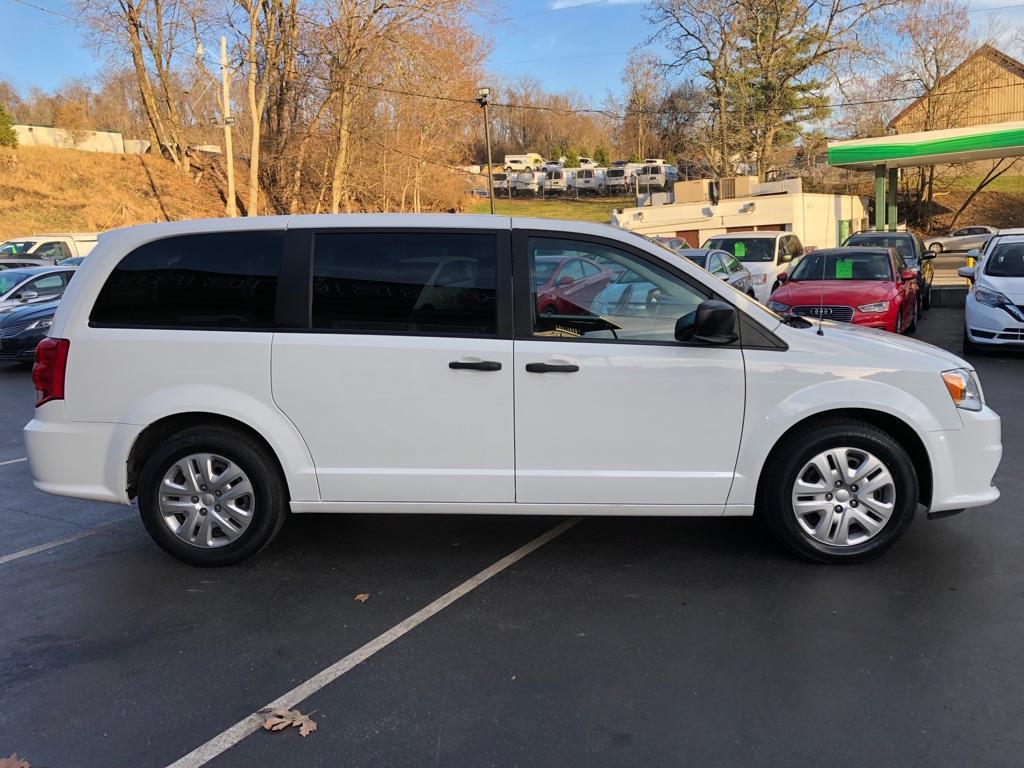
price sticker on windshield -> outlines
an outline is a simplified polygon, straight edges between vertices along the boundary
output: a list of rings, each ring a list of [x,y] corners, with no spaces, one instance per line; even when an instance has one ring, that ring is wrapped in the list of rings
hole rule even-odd
[[[738,259],[742,260],[745,256],[746,250],[746,245],[742,242],[736,242],[734,245],[734,256]]]
[[[846,259],[838,259],[835,263],[835,275],[836,279],[852,279],[853,275],[853,264],[852,260]]]

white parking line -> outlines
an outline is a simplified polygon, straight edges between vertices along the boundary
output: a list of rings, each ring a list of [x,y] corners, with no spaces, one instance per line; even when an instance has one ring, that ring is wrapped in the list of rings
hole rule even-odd
[[[480,572],[398,624],[265,706],[262,710],[296,707],[301,702],[412,630],[485,582],[577,524],[581,518],[571,518],[559,524]],[[266,718],[257,711],[173,763],[167,768],[199,768],[261,728]]]
[[[132,516],[127,516],[93,528],[79,532],[64,538],[31,547],[6,555],[0,556],[0,565],[42,552],[95,535],[110,526],[124,521]]]
[[[0,462],[0,466],[4,466],[27,461],[27,457],[22,457],[22,458],[5,461]]]

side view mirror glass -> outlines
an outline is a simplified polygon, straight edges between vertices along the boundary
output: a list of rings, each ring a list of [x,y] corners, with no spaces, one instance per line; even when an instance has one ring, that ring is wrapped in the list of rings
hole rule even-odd
[[[718,299],[708,299],[701,303],[695,312],[682,317],[676,322],[675,335],[678,341],[695,341],[717,345],[722,345],[734,342],[738,339],[736,309],[731,305]]]

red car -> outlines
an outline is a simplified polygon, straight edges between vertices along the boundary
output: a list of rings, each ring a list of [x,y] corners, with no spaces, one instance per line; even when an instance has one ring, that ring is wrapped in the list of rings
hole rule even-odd
[[[534,260],[534,282],[538,315],[589,315],[593,300],[612,280],[614,273],[609,269],[588,258],[560,253],[551,255],[537,254]]]
[[[818,250],[804,256],[790,274],[783,273],[779,278],[782,285],[772,294],[768,304],[769,308],[777,312],[858,324],[900,333],[911,333],[915,330],[919,314],[917,271],[908,267],[893,248],[848,247]]]

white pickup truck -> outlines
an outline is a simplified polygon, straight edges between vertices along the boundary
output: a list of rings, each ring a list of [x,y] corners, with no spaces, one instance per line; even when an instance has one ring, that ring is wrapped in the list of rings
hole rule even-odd
[[[68,258],[85,256],[96,246],[98,233],[54,233],[11,238],[0,245],[0,258],[19,257],[30,257],[55,263]]]

